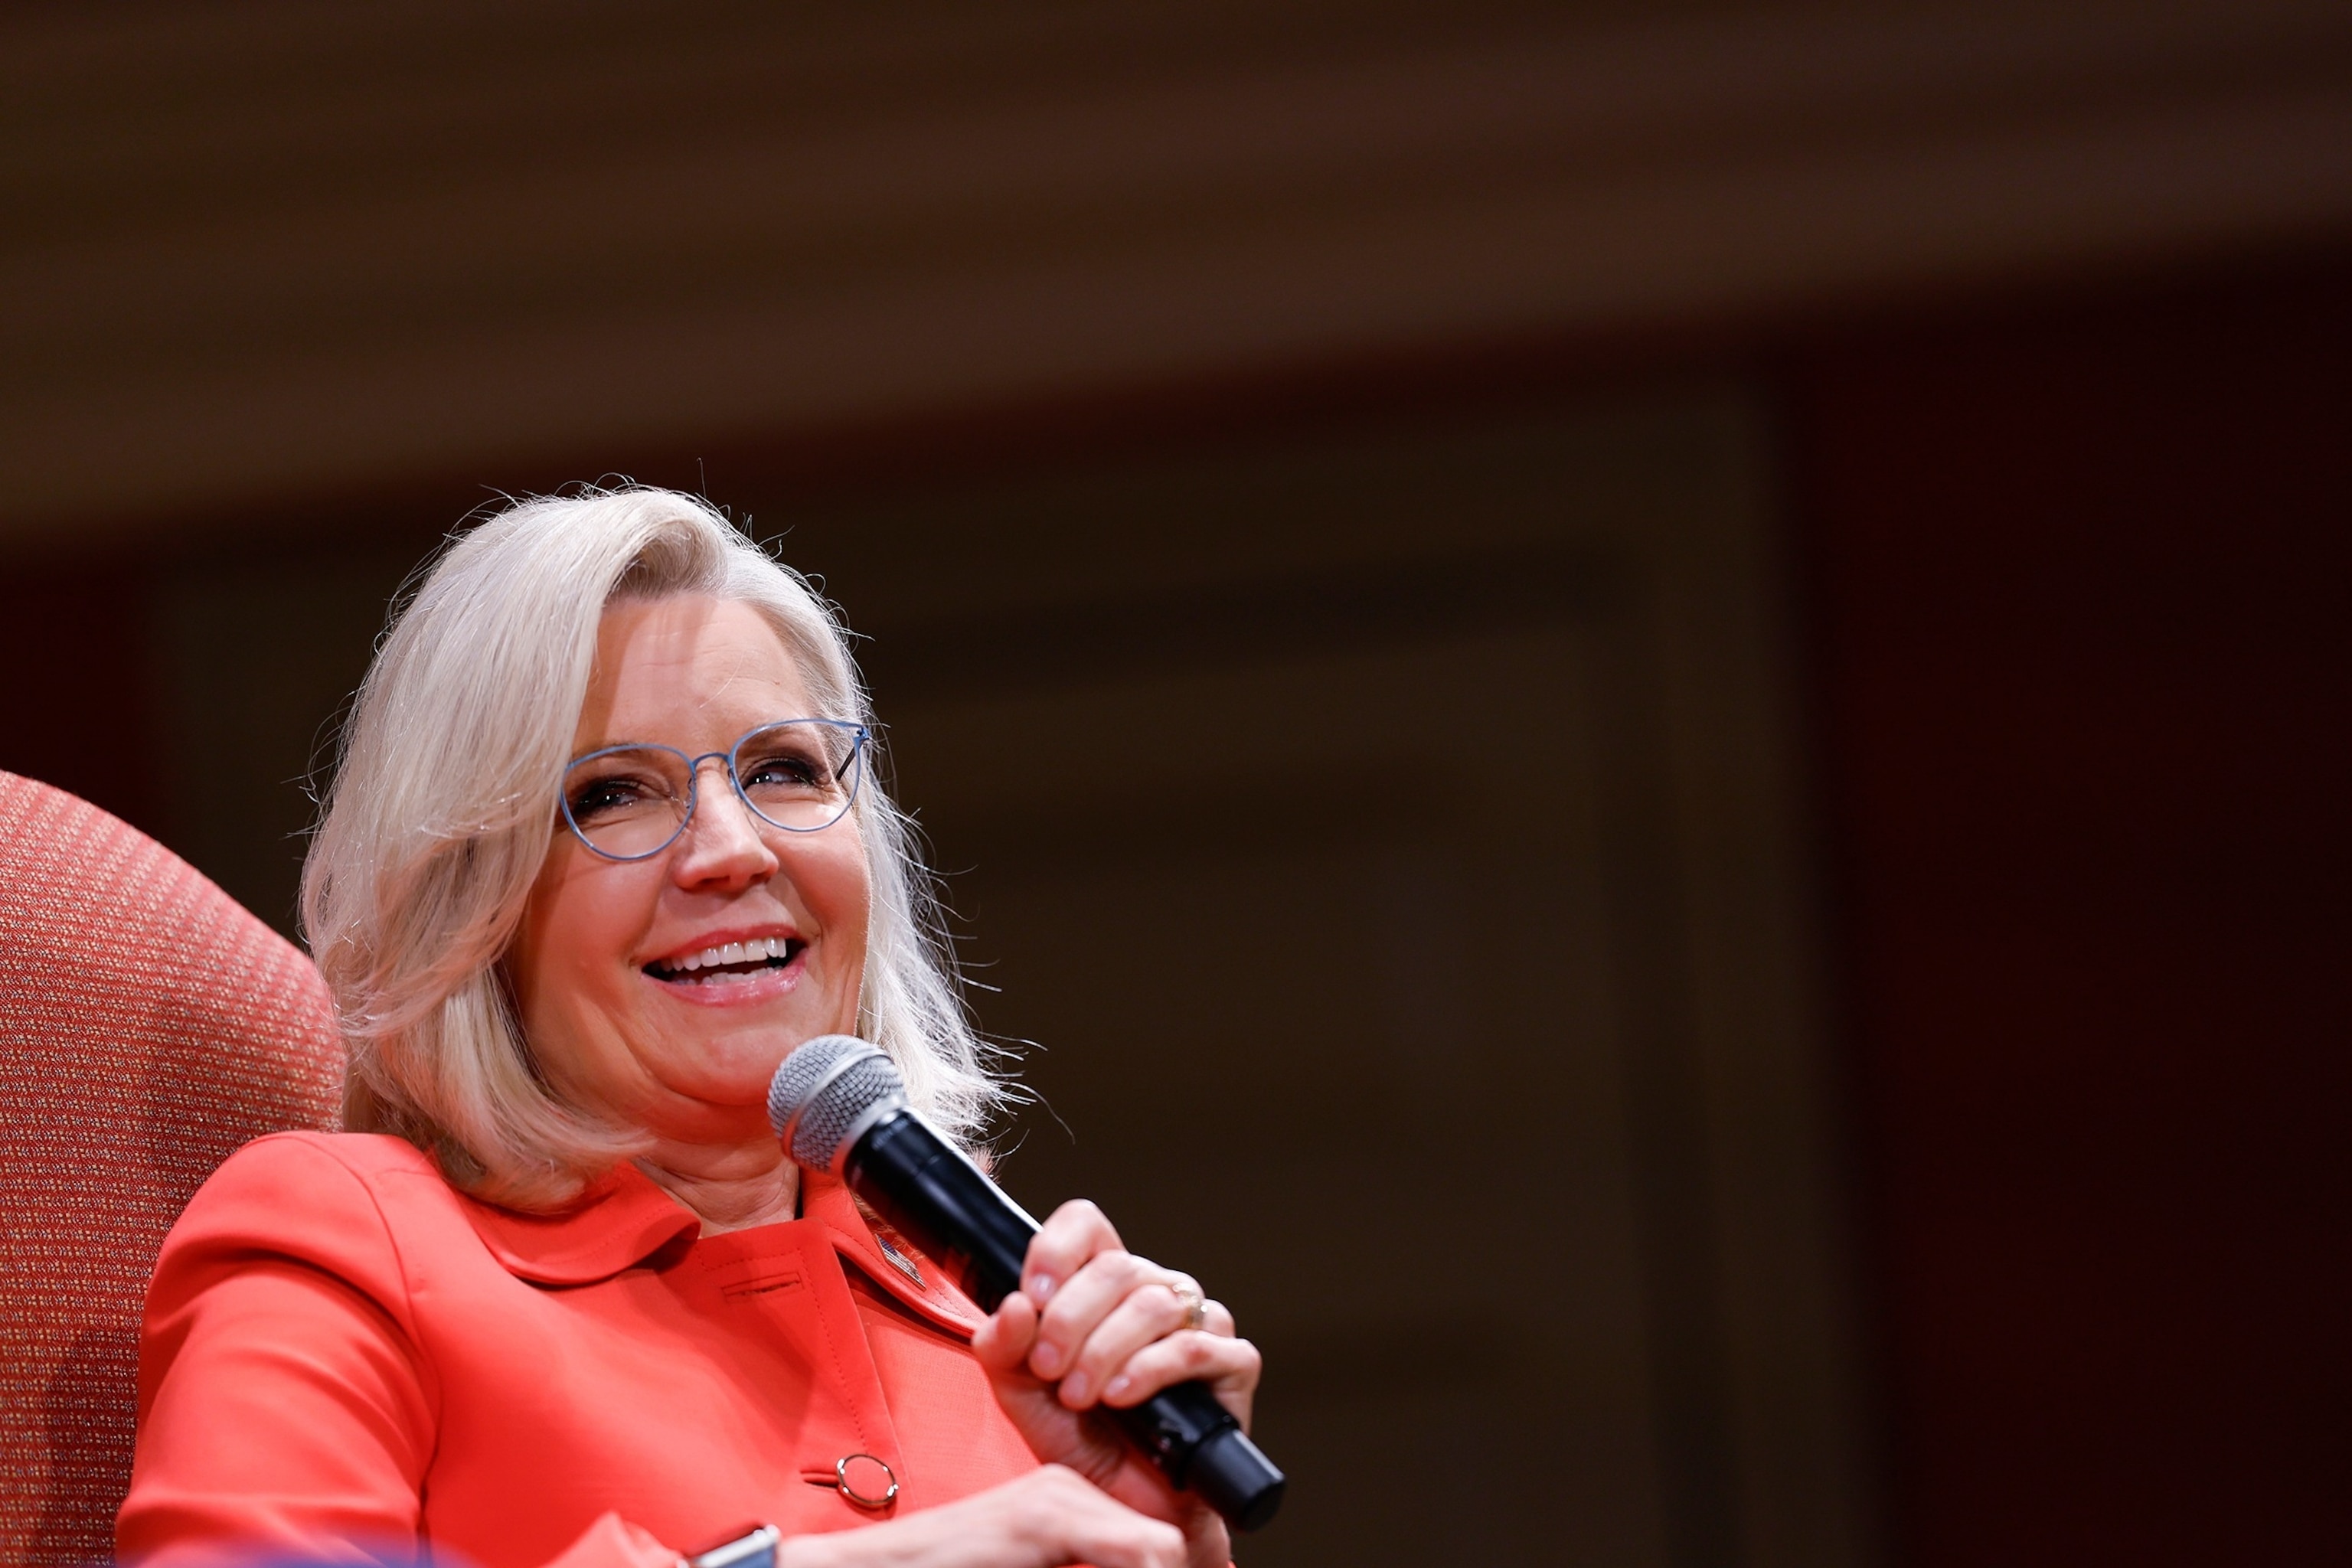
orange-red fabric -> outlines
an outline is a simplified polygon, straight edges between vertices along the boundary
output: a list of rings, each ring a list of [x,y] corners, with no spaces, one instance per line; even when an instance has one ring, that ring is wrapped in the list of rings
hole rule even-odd
[[[256,1142],[228,1161],[196,1195],[163,1246],[141,1342],[139,1454],[117,1532],[124,1559],[167,1568],[268,1552],[320,1560],[437,1556],[498,1568],[656,1568],[766,1521],[792,1533],[848,1529],[980,1491],[1036,1467],[967,1346],[981,1314],[929,1262],[893,1237],[919,1280],[893,1262],[843,1186],[812,1177],[798,1220],[703,1238],[695,1217],[625,1166],[587,1205],[554,1217],[526,1216],[465,1198],[414,1147],[384,1136],[292,1133]],[[856,1506],[835,1488],[836,1465],[857,1453],[879,1458],[899,1481],[897,1502],[880,1510]]]
[[[273,1130],[335,1124],[343,1058],[325,987],[310,961],[170,851],[94,806],[38,782],[0,772],[0,1568],[66,1568],[103,1559],[131,1470],[138,1323],[148,1277],[165,1233],[199,1184],[242,1142]]]

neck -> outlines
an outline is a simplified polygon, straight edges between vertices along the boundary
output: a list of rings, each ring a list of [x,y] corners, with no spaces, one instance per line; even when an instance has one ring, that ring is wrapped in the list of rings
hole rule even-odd
[[[658,1148],[635,1162],[641,1172],[701,1220],[701,1234],[708,1236],[795,1218],[799,1194],[799,1169],[770,1141],[764,1148],[719,1149],[688,1146]]]

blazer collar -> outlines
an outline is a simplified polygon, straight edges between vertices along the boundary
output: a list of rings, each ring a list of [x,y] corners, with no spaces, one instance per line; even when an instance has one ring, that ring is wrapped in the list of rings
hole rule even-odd
[[[517,1277],[542,1286],[579,1286],[608,1279],[672,1247],[688,1245],[700,1235],[699,1220],[632,1164],[624,1162],[580,1203],[552,1215],[527,1214],[466,1198],[463,1206],[479,1238],[501,1265]],[[900,1303],[935,1323],[969,1337],[984,1317],[934,1261],[924,1256],[906,1238],[872,1217],[842,1183],[824,1173],[802,1173],[802,1222],[818,1225],[835,1247]]]
[[[619,1274],[683,1237],[698,1235],[699,1220],[625,1161],[580,1203],[551,1215],[526,1214],[467,1198],[464,1206],[477,1234],[500,1264],[518,1277],[541,1285],[569,1286],[593,1283]]]

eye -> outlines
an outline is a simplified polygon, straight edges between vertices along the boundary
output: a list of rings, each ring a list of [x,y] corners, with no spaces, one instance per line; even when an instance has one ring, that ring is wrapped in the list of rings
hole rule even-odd
[[[803,747],[790,744],[763,751],[755,756],[745,756],[738,771],[746,790],[807,790],[825,788],[831,782],[832,771],[821,757]]]
[[[573,819],[583,826],[592,820],[632,814],[662,805],[671,795],[664,782],[652,773],[620,763],[584,765],[566,784],[565,797]]]
[[[574,791],[570,802],[572,816],[583,821],[642,800],[642,794],[630,781],[620,779],[601,779],[593,782]]]

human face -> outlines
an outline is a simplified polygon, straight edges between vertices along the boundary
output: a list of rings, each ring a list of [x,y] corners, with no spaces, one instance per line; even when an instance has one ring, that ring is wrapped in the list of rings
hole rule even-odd
[[[855,813],[818,832],[789,832],[763,823],[742,805],[717,759],[703,764],[694,815],[669,848],[641,862],[614,862],[592,853],[551,810],[550,845],[505,963],[526,1037],[541,1068],[564,1100],[675,1144],[773,1143],[763,1106],[770,1076],[793,1047],[819,1034],[855,1031],[866,941],[870,888]],[[659,742],[691,756],[725,750],[751,728],[780,718],[820,717],[782,641],[749,605],[694,595],[613,606],[601,621],[594,670],[571,746],[572,756],[622,742]],[[779,942],[782,957],[682,970],[680,961],[734,944]]]

